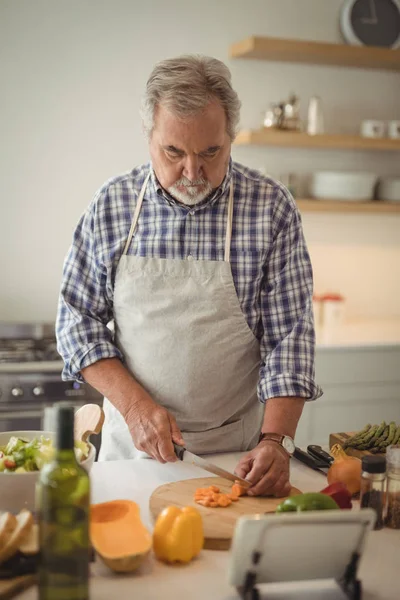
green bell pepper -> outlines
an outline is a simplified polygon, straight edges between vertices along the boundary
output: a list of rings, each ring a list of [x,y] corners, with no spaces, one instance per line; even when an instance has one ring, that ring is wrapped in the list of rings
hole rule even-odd
[[[321,493],[305,493],[292,496],[287,498],[277,506],[276,511],[277,513],[306,511],[339,509],[338,504],[331,497]]]

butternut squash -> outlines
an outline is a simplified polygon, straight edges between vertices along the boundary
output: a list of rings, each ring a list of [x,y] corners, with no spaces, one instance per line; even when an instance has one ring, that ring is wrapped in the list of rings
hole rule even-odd
[[[139,507],[135,502],[127,500],[116,500],[92,505],[90,515],[90,532],[91,542],[93,547],[103,562],[112,570],[116,572],[133,572],[140,566],[149,553],[152,547],[152,537],[141,521]]]

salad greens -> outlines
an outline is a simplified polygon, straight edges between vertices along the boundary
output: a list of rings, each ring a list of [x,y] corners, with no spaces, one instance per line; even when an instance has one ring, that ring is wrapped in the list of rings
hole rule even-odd
[[[0,446],[0,472],[8,472],[23,473],[40,470],[44,464],[51,461],[55,453],[55,449],[51,439],[44,436],[30,440],[12,436],[6,446]],[[75,440],[75,452],[78,462],[85,460],[89,454],[89,447],[87,443]]]

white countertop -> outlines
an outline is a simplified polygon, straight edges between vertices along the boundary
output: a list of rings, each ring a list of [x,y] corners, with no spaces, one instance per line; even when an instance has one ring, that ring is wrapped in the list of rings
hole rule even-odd
[[[236,590],[229,585],[227,578],[227,568],[230,552],[203,550],[199,558],[187,565],[175,566],[164,565],[151,556],[136,574],[125,576],[114,575],[99,563],[94,564],[90,600],[174,600],[178,598],[186,600],[234,600],[239,598]],[[178,462],[164,465],[148,459],[95,463],[92,472],[92,499],[94,503],[123,498],[134,500],[140,505],[142,521],[151,531],[152,525],[148,504],[150,495],[157,486],[182,479],[205,476],[205,472],[194,466]],[[384,529],[370,533],[359,572],[364,591],[363,600],[399,600],[400,542],[400,531]],[[273,600],[295,598],[299,600],[330,600],[346,598],[329,583],[324,588],[322,583],[318,583],[315,590],[308,588],[304,592],[297,584],[295,596],[290,591],[290,586],[286,585],[284,590],[275,585],[269,586],[267,598]],[[303,491],[318,491],[326,485],[326,476],[312,470],[293,459],[291,470],[291,483]],[[220,455],[209,458],[223,467],[232,471],[241,457],[241,453]],[[17,596],[19,600],[35,600],[37,591],[33,588]]]

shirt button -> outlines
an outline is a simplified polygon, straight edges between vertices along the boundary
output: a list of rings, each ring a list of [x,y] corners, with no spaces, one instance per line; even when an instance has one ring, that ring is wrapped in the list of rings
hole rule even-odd
[[[189,261],[192,261],[193,259],[193,257],[190,253],[187,257],[188,262]]]

